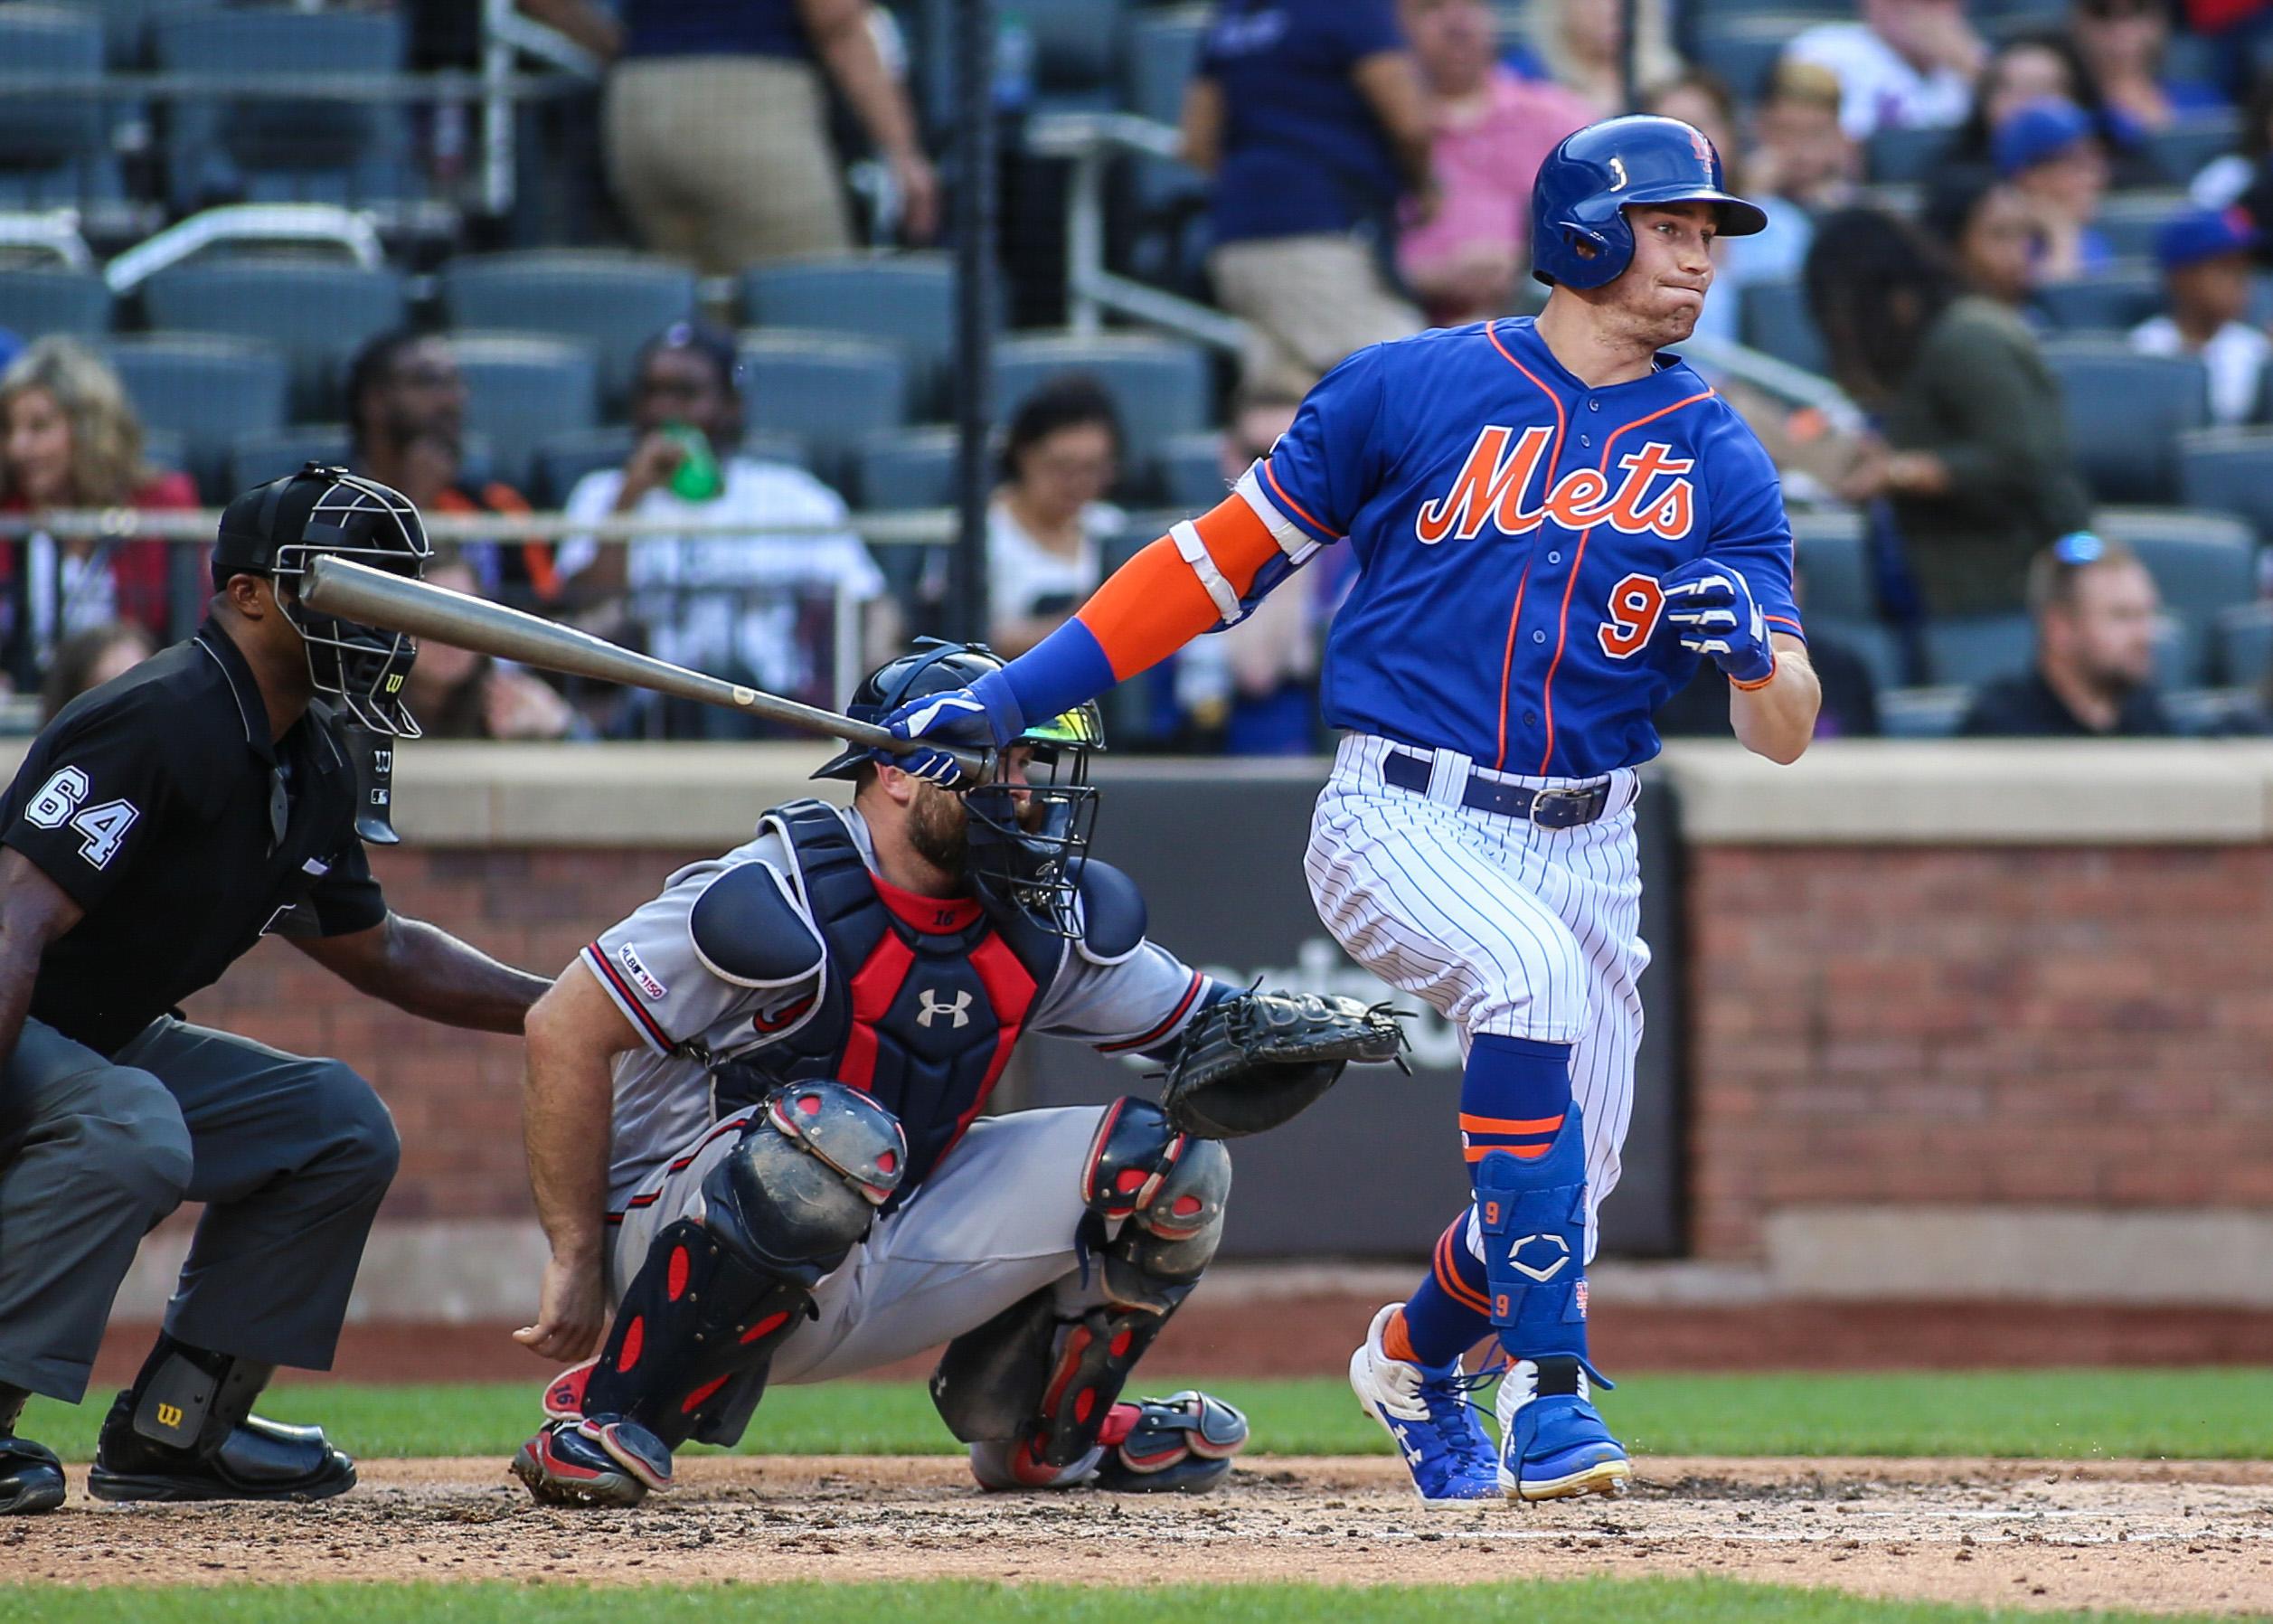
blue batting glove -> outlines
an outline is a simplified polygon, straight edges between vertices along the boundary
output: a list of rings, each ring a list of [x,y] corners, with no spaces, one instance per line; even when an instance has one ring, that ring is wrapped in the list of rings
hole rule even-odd
[[[1731,679],[1740,684],[1761,684],[1775,673],[1776,660],[1764,618],[1746,578],[1740,571],[1707,556],[1682,565],[1658,581],[1665,603],[1665,622],[1676,628],[1681,647],[1713,659]]]
[[[884,719],[882,725],[898,739],[912,742],[929,739],[968,749],[999,748],[1008,743],[1023,727],[1014,702],[1004,690],[990,695],[976,687],[926,695],[904,703]],[[962,769],[949,752],[920,747],[901,755],[882,750],[872,752],[879,760],[929,782],[953,787],[962,776]]]

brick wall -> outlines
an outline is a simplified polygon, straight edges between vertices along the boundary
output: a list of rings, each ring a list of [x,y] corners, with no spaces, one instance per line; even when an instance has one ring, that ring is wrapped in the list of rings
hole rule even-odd
[[[1761,1256],[1763,1218],[1781,1206],[1863,1204],[2119,1209],[2273,1206],[2273,848],[2259,845],[2136,847],[1702,846],[1689,854],[1692,1036],[1691,1185],[1695,1251],[1707,1258],[1750,1261]]]

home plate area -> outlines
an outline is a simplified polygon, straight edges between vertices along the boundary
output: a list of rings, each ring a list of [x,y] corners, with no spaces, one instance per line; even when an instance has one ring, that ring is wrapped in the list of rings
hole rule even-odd
[[[1703,1573],[1902,1597],[2036,1607],[2242,1613],[2273,1609],[2273,1464],[1644,1458],[1627,1497],[1439,1510],[1419,1506],[1393,1460],[1251,1457],[1223,1491],[1208,1497],[982,1496],[954,1459],[695,1457],[683,1459],[680,1488],[633,1512],[569,1513],[535,1506],[495,1459],[366,1461],[360,1489],[344,1498],[306,1506],[107,1507],[76,1492],[62,1512],[0,1529],[0,1563],[13,1578],[86,1584],[500,1578],[599,1582],[967,1578],[1016,1582],[1459,1583],[1591,1573]]]

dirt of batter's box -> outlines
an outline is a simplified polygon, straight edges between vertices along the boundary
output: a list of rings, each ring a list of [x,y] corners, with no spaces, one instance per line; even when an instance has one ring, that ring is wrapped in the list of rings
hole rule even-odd
[[[1823,1370],[2262,1364],[2273,1340],[2273,1314],[2260,1310],[2100,1305],[1778,1301],[1723,1308],[1657,1304],[1608,1304],[1599,1308],[1590,1328],[1596,1359],[1613,1372],[1809,1369]],[[1261,1302],[1212,1289],[1212,1280],[1173,1319],[1146,1359],[1150,1368],[1191,1379],[1338,1375],[1382,1298],[1343,1293],[1274,1296]],[[552,1370],[511,1340],[509,1325],[363,1324],[346,1327],[333,1374],[340,1379],[380,1382],[543,1380]],[[131,1383],[156,1330],[154,1326],[118,1325],[107,1336],[94,1380],[98,1387]],[[936,1359],[928,1355],[869,1374],[879,1380],[927,1375]]]
[[[680,1487],[633,1511],[570,1512],[536,1507],[495,1459],[366,1462],[357,1492],[308,1506],[106,1507],[76,1492],[62,1511],[0,1526],[0,1568],[13,1579],[87,1584],[499,1578],[624,1583],[959,1578],[1108,1583],[1296,1580],[1334,1583],[1459,1582],[1584,1574],[1713,1574],[1884,1596],[2042,1608],[2245,1613],[2273,1610],[2273,1463],[1645,1459],[1627,1498],[1429,1509],[1417,1504],[1394,1460],[1254,1459],[1221,1492],[1205,1497],[1118,1497],[1084,1490],[1020,1497],[979,1495],[956,1459],[700,1458],[683,1463]]]

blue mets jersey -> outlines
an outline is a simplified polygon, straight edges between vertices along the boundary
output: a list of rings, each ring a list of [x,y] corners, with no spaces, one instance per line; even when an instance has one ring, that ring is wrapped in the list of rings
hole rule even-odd
[[[1254,478],[1262,496],[1312,543],[1350,542],[1360,572],[1329,633],[1323,678],[1324,713],[1331,725],[1467,754],[1479,765],[1515,774],[1587,779],[1650,760],[1660,748],[1651,716],[1693,674],[1697,657],[1658,631],[1660,577],[1707,552],[1744,574],[1772,630],[1803,636],[1793,596],[1791,536],[1773,463],[1736,412],[1678,358],[1662,354],[1647,377],[1593,389],[1560,366],[1527,316],[1430,333],[1360,351],[1319,382]]]

